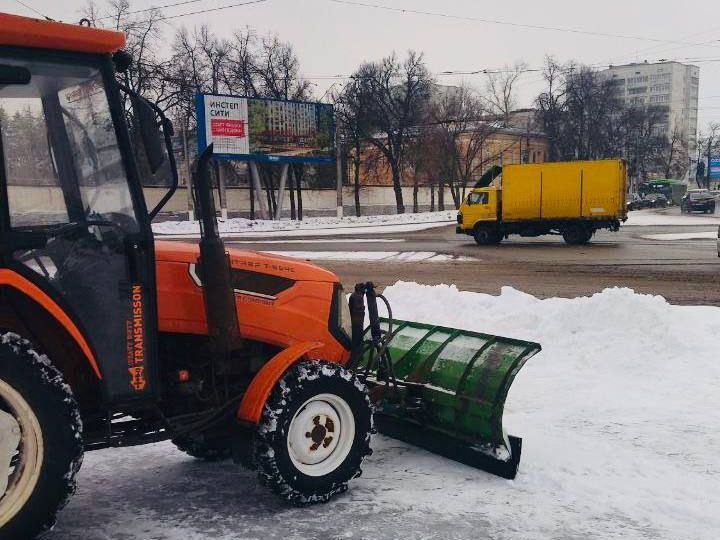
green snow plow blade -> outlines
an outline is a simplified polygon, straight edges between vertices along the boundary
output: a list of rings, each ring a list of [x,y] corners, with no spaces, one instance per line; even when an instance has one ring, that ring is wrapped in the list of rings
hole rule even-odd
[[[509,389],[515,377],[526,361],[542,349],[536,343],[444,327],[397,320],[393,320],[391,329],[388,319],[378,318],[374,341],[382,346],[366,347],[359,359],[356,371],[364,374],[376,407],[375,423],[381,433],[511,480],[516,475],[521,455],[521,438],[505,435],[502,424],[503,409]],[[365,343],[373,344],[372,325],[365,333]]]

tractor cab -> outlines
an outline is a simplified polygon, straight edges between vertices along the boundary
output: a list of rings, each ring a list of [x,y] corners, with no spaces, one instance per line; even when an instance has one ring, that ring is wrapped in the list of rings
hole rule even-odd
[[[153,163],[139,163],[159,173],[166,154],[156,152],[161,140],[155,113],[145,102],[125,96],[115,82],[116,65],[108,52],[122,44],[118,33],[75,27],[75,32],[86,40],[71,51],[32,49],[15,46],[0,46],[0,244],[3,274],[12,275],[24,293],[31,290],[34,294],[19,294],[17,286],[0,281],[0,290],[8,302],[3,302],[4,327],[38,339],[44,350],[51,350],[64,332],[78,337],[74,342],[88,362],[77,362],[76,377],[90,376],[88,368],[105,382],[105,399],[110,402],[136,400],[152,392],[155,382],[151,370],[146,369],[155,353],[153,336],[156,330],[154,265],[150,220],[140,186],[136,155],[139,147],[152,148]],[[33,320],[37,302],[51,304],[65,316],[58,321],[46,321],[52,329],[44,333],[24,322]],[[21,20],[27,42],[49,25],[66,26],[36,21],[30,25]],[[133,145],[125,120],[132,117],[137,145]]]

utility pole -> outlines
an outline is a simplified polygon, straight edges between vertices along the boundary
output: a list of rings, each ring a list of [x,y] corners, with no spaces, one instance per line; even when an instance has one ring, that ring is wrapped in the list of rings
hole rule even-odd
[[[266,201],[267,200],[263,199],[259,172],[255,161],[250,161],[249,163],[251,175],[254,186],[254,192],[258,202],[260,211],[261,219],[269,220],[269,214]]]
[[[225,182],[222,164],[217,163],[217,174],[219,193],[219,199],[221,210],[221,220],[227,220],[228,216],[226,196],[226,191]]]
[[[341,151],[339,129],[335,128],[335,146],[336,168],[336,192],[337,218],[340,219],[343,217],[343,210],[342,175],[342,166]]]
[[[288,173],[290,167],[290,163],[283,163],[282,165],[280,183],[278,190],[278,196],[277,205],[275,211],[274,219],[278,221],[281,217],[283,204],[284,204],[284,198]]]
[[[187,127],[187,116],[182,121],[183,150],[184,154],[185,175],[187,191],[187,197],[188,219],[190,222],[194,221],[194,208],[192,190],[192,183],[190,159],[188,146]]]

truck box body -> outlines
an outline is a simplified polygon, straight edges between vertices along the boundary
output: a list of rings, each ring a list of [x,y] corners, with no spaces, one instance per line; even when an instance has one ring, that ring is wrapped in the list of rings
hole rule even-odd
[[[577,218],[600,219],[615,218],[624,219],[626,215],[626,168],[623,160],[601,160],[569,162],[511,165],[503,167],[502,178],[502,221],[549,219],[570,219]]]
[[[501,187],[474,188],[459,210],[457,232],[474,235],[479,243],[496,243],[511,234],[519,234],[523,236],[537,236],[545,234],[562,234],[569,243],[586,243],[596,230],[604,228],[617,231],[621,222],[626,220],[627,167],[625,161],[620,159],[508,165],[502,168]]]

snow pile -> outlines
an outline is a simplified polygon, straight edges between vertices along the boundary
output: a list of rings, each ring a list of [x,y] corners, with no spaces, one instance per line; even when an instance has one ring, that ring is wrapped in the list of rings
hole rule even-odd
[[[218,222],[220,233],[224,235],[241,234],[246,237],[259,236],[267,236],[267,233],[278,233],[282,236],[314,236],[346,234],[368,234],[368,232],[379,232],[384,233],[417,231],[446,225],[456,221],[457,211],[450,211],[400,214],[337,218],[333,217],[319,217],[307,218],[302,221],[294,221],[286,219],[276,221],[268,220],[251,220],[243,218],[233,218]],[[166,221],[153,224],[153,233],[163,235],[199,235],[199,225],[197,221]]]
[[[720,366],[717,341],[720,334],[720,307],[674,307],[658,296],[640,295],[628,289],[608,289],[591,297],[571,299],[556,298],[541,300],[505,286],[499,296],[460,291],[454,286],[428,286],[400,282],[384,291],[398,317],[537,341],[543,345],[542,353],[530,360],[518,376],[508,398],[505,420],[507,431],[524,437],[523,456],[517,481],[504,485],[487,500],[476,500],[496,523],[512,523],[530,539],[557,529],[558,537],[622,537],[713,538],[720,529],[720,393]],[[474,489],[464,486],[463,491],[470,495]]]

